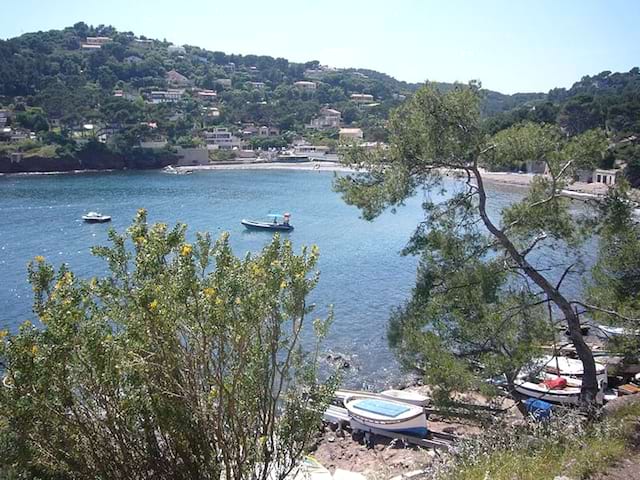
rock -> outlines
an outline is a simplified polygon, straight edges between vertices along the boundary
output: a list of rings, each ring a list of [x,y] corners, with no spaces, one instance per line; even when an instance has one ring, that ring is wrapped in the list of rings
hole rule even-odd
[[[331,435],[327,436],[327,441],[333,443],[331,442],[335,442],[336,438],[334,435]]]
[[[557,476],[553,479],[556,480],[575,480],[570,477],[564,476]]]
[[[640,393],[635,395],[628,395],[619,397],[609,402],[603,407],[602,411],[605,416],[613,415],[617,412],[622,408],[628,406],[636,404],[640,404]]]

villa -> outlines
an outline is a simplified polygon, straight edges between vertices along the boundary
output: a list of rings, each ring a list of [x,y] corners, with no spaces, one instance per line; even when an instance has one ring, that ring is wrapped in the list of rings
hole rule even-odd
[[[335,128],[340,128],[341,119],[341,112],[331,108],[325,107],[320,110],[319,116],[311,120],[311,121],[307,128],[317,129],[319,130]]]
[[[364,135],[362,129],[358,128],[341,128],[339,132],[339,137],[340,141],[347,142],[351,142],[363,139]]]
[[[315,82],[309,81],[295,81],[293,85],[297,88],[303,91],[314,91],[317,89],[317,85]]]
[[[371,103],[375,100],[374,99],[373,95],[369,94],[351,94],[350,97],[351,100],[357,103]]]

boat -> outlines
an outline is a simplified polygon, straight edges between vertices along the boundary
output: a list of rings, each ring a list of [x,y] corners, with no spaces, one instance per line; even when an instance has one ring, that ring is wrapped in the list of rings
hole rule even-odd
[[[607,338],[611,338],[625,336],[640,336],[640,330],[627,328],[623,327],[618,327],[606,325],[598,325],[597,327]]]
[[[398,390],[392,389],[383,391],[379,393],[367,391],[357,390],[339,389],[334,392],[334,397],[338,406],[344,406],[344,401],[351,396],[357,396],[375,398],[389,400],[394,400],[402,403],[406,403],[421,407],[426,407],[430,402],[430,398],[419,393],[407,390]]]
[[[533,369],[540,370],[562,376],[572,378],[581,379],[584,374],[582,360],[570,358],[563,356],[554,356],[548,355],[541,357],[535,362]],[[597,381],[607,383],[607,370],[606,365],[595,361],[596,373],[596,377]]]
[[[102,223],[111,221],[111,216],[105,215],[95,212],[88,212],[88,213],[82,216],[82,218],[85,222],[90,223]]]
[[[285,213],[284,215],[276,214],[271,214],[267,215],[274,220],[268,222],[264,222],[245,219],[241,219],[241,224],[245,226],[248,229],[278,231],[291,231],[295,228],[289,223],[290,217],[290,213]]]
[[[568,405],[578,405],[580,400],[581,381],[574,379],[571,383],[563,377],[548,375],[544,375],[539,382],[531,381],[532,379],[527,377],[527,375],[522,375],[514,383],[515,391],[527,397],[542,400],[550,403]],[[558,379],[565,380],[562,383],[556,382]]]
[[[366,426],[393,432],[404,433],[424,438],[428,433],[426,411],[421,407],[399,401],[360,395],[354,395],[344,399],[344,405],[352,419]]]

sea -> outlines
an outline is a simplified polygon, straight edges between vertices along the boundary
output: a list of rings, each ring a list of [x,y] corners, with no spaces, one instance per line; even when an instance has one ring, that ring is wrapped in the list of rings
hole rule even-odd
[[[196,232],[209,232],[214,238],[227,231],[236,255],[259,251],[271,240],[270,232],[248,231],[239,223],[242,218],[260,219],[271,213],[290,212],[295,231],[285,234],[297,249],[314,244],[320,248],[320,282],[308,300],[317,306],[314,315],[323,316],[333,305],[335,320],[323,347],[323,361],[347,363],[344,373],[345,383],[353,388],[377,388],[399,385],[411,379],[410,374],[401,370],[387,342],[386,327],[390,312],[409,298],[416,276],[417,258],[400,254],[416,227],[425,218],[421,206],[426,199],[438,199],[461,187],[453,180],[445,181],[449,193],[421,191],[395,210],[386,212],[372,222],[362,219],[358,209],[345,203],[331,188],[336,174],[331,172],[280,170],[217,170],[195,172],[190,175],[173,175],[155,171],[129,171],[46,175],[0,176],[0,327],[14,331],[25,319],[40,324],[32,310],[32,290],[27,281],[27,263],[39,254],[56,266],[66,263],[78,276],[87,278],[106,273],[105,261],[91,255],[91,246],[106,244],[110,227],[122,232],[130,224],[138,208],[146,208],[151,222],[184,223],[188,225],[188,237],[193,239]],[[588,268],[594,263],[597,244],[591,241],[578,250],[550,248],[534,257],[536,264],[557,277],[569,257],[579,255],[583,273],[569,275],[562,288],[571,295],[580,295]],[[492,218],[499,220],[501,209],[522,198],[525,192],[521,187],[489,185],[489,206]],[[80,217],[90,210],[113,216],[110,224],[85,224]],[[578,213],[585,208],[577,201],[574,207]]]

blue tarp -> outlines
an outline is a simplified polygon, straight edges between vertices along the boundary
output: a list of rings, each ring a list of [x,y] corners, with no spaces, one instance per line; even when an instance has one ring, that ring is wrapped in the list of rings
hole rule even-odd
[[[362,399],[364,400],[359,400],[353,403],[353,406],[359,409],[380,415],[383,415],[392,418],[394,418],[410,410],[410,408],[399,404],[377,399]]]
[[[538,399],[530,398],[524,401],[524,403],[528,412],[534,416],[535,418],[540,420],[549,418],[551,414],[553,407],[550,403]]]

